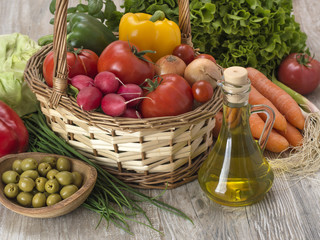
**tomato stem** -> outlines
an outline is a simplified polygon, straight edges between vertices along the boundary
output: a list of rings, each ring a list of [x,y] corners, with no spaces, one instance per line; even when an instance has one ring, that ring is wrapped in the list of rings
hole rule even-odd
[[[149,94],[151,92],[152,92],[162,83],[163,79],[161,76],[155,76],[152,80],[148,78],[144,81],[142,85],[143,85],[142,88],[147,90]],[[146,82],[146,86],[145,84]]]
[[[137,48],[133,45],[130,45],[130,44],[129,40],[128,43],[132,53],[140,59],[146,62],[154,64],[153,62],[145,58],[144,55],[148,53],[156,53],[155,51],[151,50],[144,50],[139,52]]]
[[[296,57],[296,61],[300,64],[308,68],[311,68],[310,62],[310,58],[308,54],[304,53],[299,53],[301,54],[297,54]]]

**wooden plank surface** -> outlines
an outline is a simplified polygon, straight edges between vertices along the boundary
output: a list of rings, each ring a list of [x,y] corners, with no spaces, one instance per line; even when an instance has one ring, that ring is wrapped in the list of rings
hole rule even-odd
[[[320,173],[318,173],[315,180],[305,179],[297,183],[284,175],[277,175],[271,190],[262,201],[252,206],[240,208],[233,208],[221,206],[210,201],[200,189],[197,180],[173,190],[168,190],[160,199],[171,205],[182,209],[193,220],[194,224],[163,211],[149,204],[143,205],[155,228],[159,229],[164,235],[158,233],[141,225],[134,223],[129,224],[135,235],[131,236],[112,225],[106,230],[104,221],[96,230],[95,228],[99,221],[99,215],[81,207],[68,215],[52,219],[34,219],[18,215],[0,205],[0,239],[20,240],[73,239],[134,239],[139,240],[156,239],[205,239],[243,239],[254,240],[258,239],[273,240],[304,239],[309,240],[320,239]],[[32,39],[37,40],[40,36],[52,33],[52,26],[48,24],[51,17],[48,7],[50,1],[28,0],[12,0],[8,1],[0,0],[0,34],[18,32],[29,35]],[[301,28],[308,36],[308,45],[312,53],[320,60],[320,0],[293,0],[294,12],[297,21],[301,24]],[[320,86],[316,91],[307,96],[320,108]],[[153,190],[144,190],[143,192],[152,196],[158,195],[161,191]],[[143,217],[137,219],[143,221]]]

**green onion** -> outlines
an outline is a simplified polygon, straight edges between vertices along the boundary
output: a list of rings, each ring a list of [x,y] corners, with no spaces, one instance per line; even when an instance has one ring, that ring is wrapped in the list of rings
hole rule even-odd
[[[178,209],[163,202],[153,197],[148,196],[142,193],[121,181],[98,165],[94,163],[89,159],[81,154],[71,146],[63,139],[58,136],[50,129],[45,121],[45,117],[39,109],[38,112],[34,113],[23,118],[25,125],[29,131],[30,139],[29,152],[39,152],[52,153],[66,156],[83,160],[97,169],[98,175],[94,189],[83,205],[86,208],[100,214],[100,218],[98,226],[104,218],[105,219],[108,227],[110,222],[130,234],[134,234],[130,230],[128,223],[130,221],[144,225],[160,233],[160,231],[154,228],[148,216],[139,203],[147,202],[159,208],[170,212],[187,220],[192,221],[188,216]],[[142,214],[148,222],[145,223],[135,220],[135,218],[138,214]],[[129,198],[127,195],[133,196]]]
[[[297,102],[301,109],[307,113],[314,113],[319,112],[319,109],[310,101],[307,98],[300,94],[295,91],[273,77],[272,82],[274,83],[285,91]]]

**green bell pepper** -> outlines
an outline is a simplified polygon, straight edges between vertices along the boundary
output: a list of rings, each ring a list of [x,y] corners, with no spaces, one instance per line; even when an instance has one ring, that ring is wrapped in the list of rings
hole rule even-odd
[[[100,55],[106,46],[117,39],[110,29],[106,26],[100,21],[94,17],[90,15],[83,13],[74,13],[71,17],[68,24],[68,29],[67,42],[73,47],[79,48],[81,47],[85,49],[89,49]],[[53,41],[53,35],[42,36],[38,41],[38,44],[41,46],[45,45]]]

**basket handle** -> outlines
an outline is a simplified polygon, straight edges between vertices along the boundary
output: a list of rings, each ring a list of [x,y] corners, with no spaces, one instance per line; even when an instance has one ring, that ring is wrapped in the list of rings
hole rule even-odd
[[[53,91],[49,99],[49,103],[50,103],[52,107],[56,108],[59,103],[61,98],[66,92],[68,84],[68,79],[67,56],[67,16],[68,0],[56,0],[56,11],[54,21],[53,44],[54,67],[53,72]]]
[[[53,91],[49,99],[49,104],[51,104],[51,107],[56,108],[59,103],[61,98],[66,92],[68,84],[67,51],[67,16],[68,0],[56,0],[56,8],[54,24],[53,43],[54,68],[53,85]],[[191,26],[190,19],[189,0],[178,0],[179,14],[179,27],[181,31],[181,42],[193,46],[191,39]]]
[[[193,47],[191,32],[190,10],[189,4],[189,0],[178,0],[179,14],[179,27],[181,31],[181,42],[185,44],[187,44]]]

